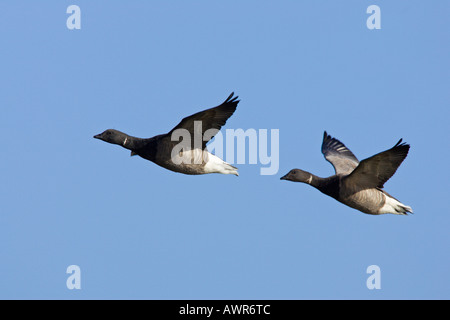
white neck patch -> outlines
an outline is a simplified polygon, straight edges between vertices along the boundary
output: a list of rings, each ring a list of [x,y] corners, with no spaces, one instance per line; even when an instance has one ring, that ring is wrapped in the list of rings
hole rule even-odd
[[[311,184],[312,180],[312,175],[310,175],[309,179],[307,181],[308,184]]]
[[[123,143],[123,145],[124,147],[127,141],[127,137],[126,137]]]

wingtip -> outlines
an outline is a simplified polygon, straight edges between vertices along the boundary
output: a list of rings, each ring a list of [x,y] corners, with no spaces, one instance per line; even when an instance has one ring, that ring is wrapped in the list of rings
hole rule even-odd
[[[237,98],[238,97],[233,97],[234,95],[234,91],[232,92],[231,93],[227,98],[225,101],[226,102],[228,102]]]
[[[410,146],[408,143],[404,142],[403,143],[403,138],[402,138],[394,145],[394,149],[396,147],[407,147],[409,150]]]
[[[322,144],[329,140],[333,139],[331,135],[328,134],[326,130],[325,129],[323,137],[323,141]]]
[[[240,97],[238,96],[234,96],[235,92],[234,94],[234,90],[228,97],[225,102],[238,102],[241,100],[236,100]]]
[[[401,139],[396,143],[395,147],[396,146],[402,145],[401,144],[403,140],[403,138],[399,138]]]

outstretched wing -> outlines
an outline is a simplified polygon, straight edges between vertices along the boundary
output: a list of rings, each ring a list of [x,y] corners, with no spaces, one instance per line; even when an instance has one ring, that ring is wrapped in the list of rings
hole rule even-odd
[[[355,156],[343,143],[327,134],[325,130],[324,134],[322,146],[322,152],[326,160],[330,162],[333,166],[335,170],[336,174],[347,175],[349,174],[358,166],[359,162]]]
[[[206,141],[202,141],[202,148],[206,148],[206,143],[213,138],[235,111],[240,100],[237,100],[239,96],[233,97],[234,93],[233,91],[226,100],[219,106],[202,111],[185,118],[175,127],[170,131],[168,135],[172,135],[173,132],[178,129],[185,129],[189,131],[192,141],[194,138],[194,134],[203,138],[204,133],[210,129],[214,129],[208,132],[208,140]]]
[[[375,188],[383,188],[384,184],[392,177],[400,165],[406,157],[410,148],[410,145],[403,143],[401,138],[395,146],[388,150],[377,154],[360,162],[358,166],[349,176],[344,179],[345,183],[350,183],[364,189]]]

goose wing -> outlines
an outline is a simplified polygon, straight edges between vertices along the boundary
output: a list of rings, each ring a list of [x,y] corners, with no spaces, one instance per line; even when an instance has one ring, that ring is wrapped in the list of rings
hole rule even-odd
[[[344,179],[345,183],[349,183],[363,189],[376,188],[383,188],[384,184],[392,177],[400,165],[406,157],[410,148],[410,145],[403,143],[401,138],[395,146],[390,149],[380,153],[361,161],[354,171],[349,176]]]
[[[326,160],[330,162],[333,166],[335,170],[336,174],[345,175],[349,174],[358,166],[359,162],[355,155],[341,142],[327,134],[325,130],[324,134],[322,146],[322,152]]]
[[[206,143],[213,138],[235,111],[240,100],[237,100],[239,96],[233,97],[234,93],[233,91],[224,102],[218,106],[199,112],[185,118],[167,134],[171,136],[174,131],[178,129],[185,129],[190,133],[192,142],[194,138],[194,133],[198,136],[202,137],[202,149],[206,148]],[[212,130],[208,132],[208,136],[204,137],[205,131],[212,129]],[[203,138],[207,138],[207,141],[203,141]]]

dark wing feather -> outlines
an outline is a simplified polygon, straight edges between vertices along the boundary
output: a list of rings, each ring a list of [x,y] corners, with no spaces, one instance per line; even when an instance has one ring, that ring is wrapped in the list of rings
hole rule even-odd
[[[345,178],[345,182],[359,187],[364,189],[373,188],[383,188],[384,184],[392,177],[400,165],[406,157],[410,148],[410,145],[403,143],[401,138],[395,146],[388,150],[377,154],[360,162],[358,166],[349,176]]]
[[[359,162],[355,155],[346,147],[343,143],[327,134],[326,130],[324,134],[322,146],[322,152],[326,160],[332,164],[335,169],[336,174],[348,175],[358,166]]]
[[[239,96],[233,97],[234,93],[233,91],[226,100],[221,105],[194,114],[185,118],[167,134],[170,135],[177,129],[185,129],[189,131],[193,141],[194,137],[194,132],[197,131],[197,134],[202,137],[205,132],[210,129],[214,129],[213,134],[208,134],[208,141],[203,141],[203,145],[202,148],[205,148],[207,142],[214,137],[221,128],[225,124],[227,120],[235,111],[240,100],[237,100]],[[200,120],[201,122],[201,127],[199,124]]]

